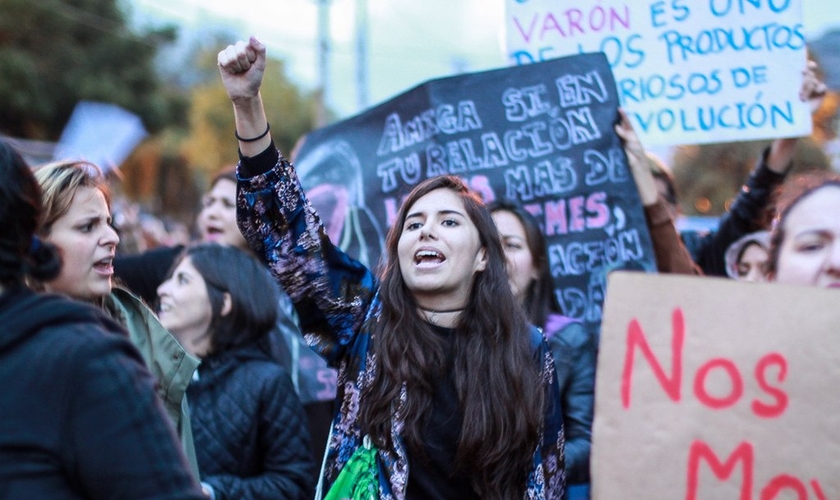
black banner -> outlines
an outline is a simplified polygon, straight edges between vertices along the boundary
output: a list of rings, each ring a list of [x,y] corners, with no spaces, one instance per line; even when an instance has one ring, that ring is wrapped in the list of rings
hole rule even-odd
[[[358,115],[307,135],[294,161],[308,195],[322,217],[332,240],[354,257],[374,269],[383,249],[384,236],[404,195],[420,180],[445,173],[461,176],[489,202],[500,197],[515,200],[538,217],[546,235],[556,295],[565,313],[598,331],[608,272],[617,269],[655,270],[655,263],[641,204],[619,139],[614,131],[618,103],[613,76],[603,53],[570,56],[545,62],[429,81]]]

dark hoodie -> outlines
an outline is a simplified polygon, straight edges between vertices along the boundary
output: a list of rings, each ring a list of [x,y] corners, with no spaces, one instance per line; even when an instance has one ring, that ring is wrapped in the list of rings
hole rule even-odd
[[[152,379],[124,330],[96,308],[57,296],[36,294],[25,288],[14,288],[0,295],[0,380],[4,381],[0,396],[0,499],[67,499],[90,498],[199,499],[204,498],[188,471],[173,430],[155,393]]]

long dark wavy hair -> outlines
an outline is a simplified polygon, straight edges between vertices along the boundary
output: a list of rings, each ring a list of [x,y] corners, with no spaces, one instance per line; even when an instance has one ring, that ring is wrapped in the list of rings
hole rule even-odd
[[[61,270],[61,260],[57,250],[53,245],[39,240],[36,236],[43,210],[41,189],[29,166],[19,153],[4,141],[0,140],[0,285],[9,287],[23,285],[28,276],[40,281],[56,277]]]
[[[531,213],[515,202],[508,200],[497,200],[487,205],[491,214],[501,211],[509,212],[519,220],[525,231],[526,240],[533,264],[537,271],[538,278],[531,281],[525,295],[524,307],[531,322],[540,327],[545,327],[549,314],[562,314],[562,310],[554,294],[554,285],[550,270],[546,240],[537,220]]]
[[[436,375],[451,370],[457,391],[462,419],[455,457],[455,472],[468,475],[476,492],[486,499],[509,499],[523,496],[533,454],[538,446],[545,402],[540,376],[540,365],[530,347],[528,320],[512,295],[505,269],[505,258],[495,223],[480,198],[455,175],[430,178],[416,186],[404,201],[386,239],[386,253],[381,272],[381,316],[375,331],[372,349],[376,356],[376,377],[366,389],[365,405],[360,409],[362,425],[378,446],[393,449],[390,437],[392,404],[397,401],[403,384],[408,389],[402,435],[414,455],[423,456],[423,428],[431,409]],[[437,189],[448,189],[459,195],[469,218],[476,227],[487,256],[486,270],[475,274],[468,303],[454,329],[454,352],[446,353],[447,346],[420,315],[417,302],[404,282],[397,249],[407,213],[420,198]]]

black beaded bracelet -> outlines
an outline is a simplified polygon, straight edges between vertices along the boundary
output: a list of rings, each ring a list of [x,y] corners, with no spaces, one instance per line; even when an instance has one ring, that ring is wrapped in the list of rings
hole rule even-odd
[[[253,138],[244,138],[240,136],[236,130],[235,131],[235,138],[242,142],[253,142],[263,138],[264,137],[269,133],[270,129],[270,125],[268,122],[266,128],[264,132],[258,136]]]

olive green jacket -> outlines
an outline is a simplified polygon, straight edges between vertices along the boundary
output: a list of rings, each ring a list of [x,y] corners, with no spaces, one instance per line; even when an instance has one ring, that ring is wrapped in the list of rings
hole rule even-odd
[[[162,326],[152,311],[137,297],[125,289],[114,287],[111,293],[105,298],[104,309],[128,330],[132,343],[138,348],[150,371],[156,380],[158,392],[180,438],[190,465],[198,479],[198,470],[191,428],[189,409],[186,397],[186,391],[194,373],[200,363],[199,359],[187,353],[173,335]]]

